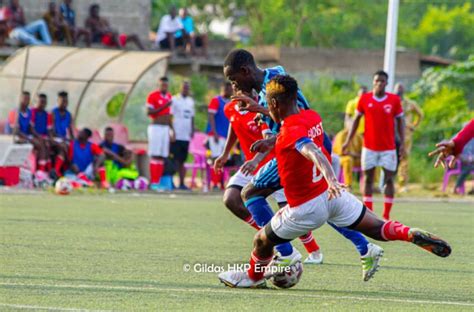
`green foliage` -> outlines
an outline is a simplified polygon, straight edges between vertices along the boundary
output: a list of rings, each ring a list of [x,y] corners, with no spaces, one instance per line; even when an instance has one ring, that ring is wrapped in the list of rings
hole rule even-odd
[[[119,92],[110,99],[106,106],[106,111],[108,116],[112,118],[114,118],[118,117],[121,111],[126,95],[125,93],[121,92]]]

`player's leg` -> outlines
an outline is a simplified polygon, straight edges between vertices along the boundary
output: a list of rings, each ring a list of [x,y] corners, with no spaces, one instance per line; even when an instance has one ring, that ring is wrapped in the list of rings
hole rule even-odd
[[[44,143],[41,139],[37,138],[29,138],[30,142],[33,146],[37,154],[37,161],[38,167],[37,165],[37,170],[41,171],[46,172],[47,159],[46,152],[46,147]]]
[[[383,218],[387,220],[390,219],[390,212],[393,204],[395,191],[395,178],[397,167],[397,153],[394,149],[393,151],[382,152],[381,154],[380,165],[382,166],[384,174],[384,205]]]
[[[167,157],[169,152],[169,127],[162,125],[148,125],[148,151],[150,158],[149,168],[150,172],[150,189],[155,190],[159,190],[159,183],[164,171],[165,161],[165,157]]]
[[[377,158],[377,152],[364,148],[363,147],[361,157],[361,164],[364,175],[363,200],[365,206],[371,210],[373,210],[373,198],[372,200],[373,189],[375,170],[378,161]]]

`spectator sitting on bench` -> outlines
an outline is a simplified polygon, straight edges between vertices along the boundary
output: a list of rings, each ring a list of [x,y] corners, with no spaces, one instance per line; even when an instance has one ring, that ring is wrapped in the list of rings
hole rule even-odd
[[[51,45],[52,41],[48,28],[44,20],[38,20],[31,23],[27,24],[26,23],[23,10],[19,3],[19,0],[9,0],[9,4],[5,10],[5,18],[6,18],[9,31],[9,35],[11,39],[18,40],[21,44],[30,45]],[[37,39],[35,35],[40,32],[41,40]]]
[[[133,162],[133,153],[122,145],[118,144],[114,142],[114,129],[108,126],[104,131],[104,141],[100,145],[106,155],[105,165],[107,180],[114,186],[120,179],[134,180],[138,178],[139,174]]]
[[[50,33],[54,42],[59,42],[65,40],[69,46],[73,46],[73,40],[71,32],[69,26],[60,13],[59,13],[55,2],[50,2],[48,6],[48,11],[42,16],[47,25]]]
[[[176,47],[184,47],[187,39],[188,35],[183,29],[183,25],[180,19],[177,15],[177,11],[175,6],[171,6],[169,10],[169,14],[165,15],[161,18],[159,26],[157,32],[155,43],[156,46],[163,50],[169,50],[174,54]],[[176,37],[179,31],[183,31],[182,32],[180,37]]]
[[[79,38],[83,38],[85,43],[87,47],[90,47],[92,39],[91,36],[91,32],[84,28],[78,27],[76,25],[76,15],[75,11],[72,7],[72,0],[64,0],[60,7],[60,12],[64,20],[67,24],[72,35],[73,45],[75,46]]]
[[[208,38],[206,34],[198,34],[195,32],[193,19],[188,13],[187,8],[181,8],[179,11],[179,17],[183,27],[183,30],[179,30],[175,35],[176,39],[184,37],[189,45],[192,55],[197,55],[196,48],[202,48],[202,54],[205,58],[209,55],[207,53],[208,43]]]
[[[89,9],[89,15],[86,21],[86,28],[89,29],[92,35],[92,42],[102,42],[102,44],[108,47],[124,48],[128,42],[132,42],[141,50],[145,49],[139,38],[137,34],[128,34],[122,33],[120,34],[115,30],[110,27],[108,20],[100,16],[100,6],[97,4],[92,4]]]

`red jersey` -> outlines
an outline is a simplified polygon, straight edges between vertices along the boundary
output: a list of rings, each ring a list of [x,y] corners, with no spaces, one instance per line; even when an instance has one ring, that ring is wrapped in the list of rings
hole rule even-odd
[[[159,90],[157,90],[150,93],[147,98],[147,102],[146,104],[147,108],[156,109],[162,108],[163,107],[170,103],[172,99],[172,95],[169,92],[163,95]],[[152,114],[148,116],[152,119],[152,120],[160,116],[170,115],[171,111],[171,105],[169,105],[169,106],[158,113]]]
[[[373,91],[362,95],[359,100],[357,108],[358,113],[365,115],[364,147],[374,151],[380,151],[393,150],[396,148],[395,141],[395,118],[403,116],[403,110],[399,96],[389,93],[385,93],[385,96],[381,99],[376,99],[373,94]]]
[[[457,155],[461,153],[462,153],[464,147],[470,140],[474,138],[474,119],[471,119],[471,121],[455,136],[453,140],[455,143],[455,149],[454,154]]]
[[[246,160],[251,160],[258,153],[251,152],[250,148],[253,143],[264,138],[263,133],[268,130],[268,126],[264,123],[262,125],[258,125],[254,120],[257,114],[254,112],[240,112],[238,109],[238,104],[236,101],[232,101],[225,106],[224,111],[225,115],[228,119],[232,128],[238,139]],[[275,157],[274,151],[271,151],[259,164],[255,172],[271,159]]]
[[[311,141],[321,148],[327,158],[331,163],[331,158],[330,154],[324,147],[324,132],[321,117],[315,111],[309,110],[302,110],[299,114],[288,116],[282,123],[280,133],[278,134],[275,148],[278,167],[278,171],[285,194],[290,207],[294,207],[302,204],[318,196],[327,190],[328,185],[324,177],[313,162],[304,157],[298,150],[303,145]]]

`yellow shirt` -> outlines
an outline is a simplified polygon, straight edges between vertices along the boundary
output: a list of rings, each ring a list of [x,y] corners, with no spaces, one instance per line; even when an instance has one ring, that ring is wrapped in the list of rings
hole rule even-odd
[[[360,97],[356,97],[356,98],[349,100],[346,106],[346,110],[345,111],[346,115],[350,116],[353,120],[355,119],[357,112],[357,108]],[[362,134],[364,133],[365,125],[365,119],[363,115],[359,123],[358,130],[357,128],[357,133]]]
[[[423,117],[423,113],[421,109],[417,104],[415,101],[405,98],[402,100],[402,104],[404,113],[405,124],[408,129],[412,128],[416,125],[418,125]]]
[[[333,142],[333,152],[339,156],[343,156],[342,153],[342,146],[344,143],[349,133],[348,129],[344,129],[339,132],[336,135]],[[360,155],[362,150],[363,143],[363,139],[361,135],[360,134],[356,134],[351,141],[350,145],[349,143],[348,153],[352,156],[352,154]]]

